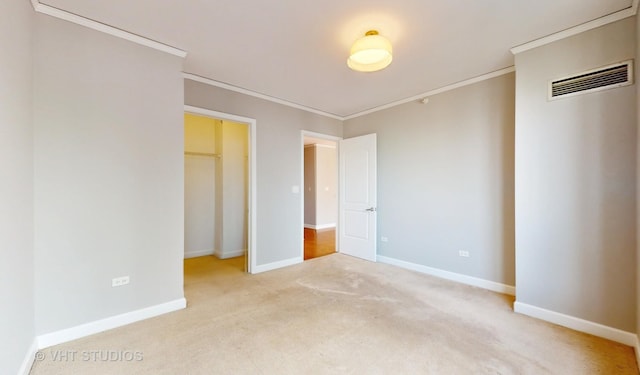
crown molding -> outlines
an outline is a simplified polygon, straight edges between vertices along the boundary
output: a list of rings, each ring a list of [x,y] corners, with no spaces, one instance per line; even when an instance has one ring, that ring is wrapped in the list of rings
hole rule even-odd
[[[183,78],[232,91],[251,96],[298,109],[328,117],[342,121],[348,120],[386,109],[417,100],[476,83],[510,73],[515,72],[515,67],[511,66],[506,68],[462,81],[433,90],[404,99],[373,108],[344,117],[322,111],[309,107],[242,88],[193,74],[184,72]]]
[[[208,78],[193,74],[184,72],[183,74],[183,78],[197,82],[221,88],[243,94],[265,100],[290,107],[316,114],[342,121],[344,121],[343,117],[299,104],[282,99],[274,97],[243,88],[235,86]]]
[[[638,7],[638,0],[633,0],[631,7],[619,11],[567,29],[514,47],[510,50],[513,55],[535,48],[569,37],[576,35],[589,30],[593,29],[636,15]]]
[[[30,0],[35,12],[40,13],[77,24],[88,28],[114,36],[125,40],[182,58],[186,58],[187,52],[177,48],[146,38],[117,28],[68,12],[39,2],[39,0]]]
[[[344,120],[348,120],[400,105],[419,100],[424,99],[424,98],[473,84],[509,73],[515,72],[515,65],[465,80],[449,85],[404,99],[383,105],[350,115],[345,117]]]
[[[183,73],[183,78],[236,92],[305,111],[338,120],[344,121],[438,94],[516,71],[515,67],[511,66],[503,69],[449,85],[414,96],[346,116],[341,116],[257,92],[189,73]],[[101,32],[141,45],[182,58],[187,57],[187,52],[169,45],[134,34],[42,3],[38,0],[30,0],[34,11],[83,26]],[[630,7],[568,29],[511,48],[511,53],[516,54],[572,36],[598,27],[636,15],[640,0],[633,0]]]

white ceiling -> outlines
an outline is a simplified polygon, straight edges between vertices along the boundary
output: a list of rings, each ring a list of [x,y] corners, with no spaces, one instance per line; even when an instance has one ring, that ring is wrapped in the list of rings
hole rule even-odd
[[[57,8],[187,51],[184,68],[186,72],[342,117],[414,96],[464,80],[512,66],[513,58],[510,48],[631,7],[632,0],[368,0],[285,0],[277,1],[253,0],[41,0],[42,4]],[[345,65],[350,45],[369,29],[376,29],[392,41],[394,48],[394,61],[386,70],[373,73],[360,73],[352,71]]]

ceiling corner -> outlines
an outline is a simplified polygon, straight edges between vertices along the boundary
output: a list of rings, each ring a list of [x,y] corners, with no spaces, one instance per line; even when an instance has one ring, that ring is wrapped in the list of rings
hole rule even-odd
[[[633,16],[637,13],[638,0],[633,0],[631,7],[613,13],[584,23],[546,36],[511,48],[510,51],[513,55],[538,47],[563,39],[576,35],[589,30],[593,29]]]
[[[141,45],[182,58],[186,58],[187,52],[172,46],[125,31],[100,22],[71,13],[64,10],[40,3],[39,0],[30,0],[35,11],[39,13],[44,14],[82,26],[132,42]]]

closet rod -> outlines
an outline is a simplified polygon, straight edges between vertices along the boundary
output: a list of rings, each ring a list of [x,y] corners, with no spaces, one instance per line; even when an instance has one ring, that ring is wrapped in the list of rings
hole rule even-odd
[[[194,152],[186,152],[183,154],[193,156],[207,156],[211,157],[220,158],[221,156],[220,154],[212,153]]]

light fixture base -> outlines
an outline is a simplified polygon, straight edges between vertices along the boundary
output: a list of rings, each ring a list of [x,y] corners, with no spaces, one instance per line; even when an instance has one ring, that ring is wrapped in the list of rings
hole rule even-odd
[[[352,70],[363,72],[374,72],[385,68],[392,62],[392,46],[389,40],[383,36],[379,35],[378,30],[368,30],[364,36],[356,41],[351,48],[350,56],[346,63]]]

